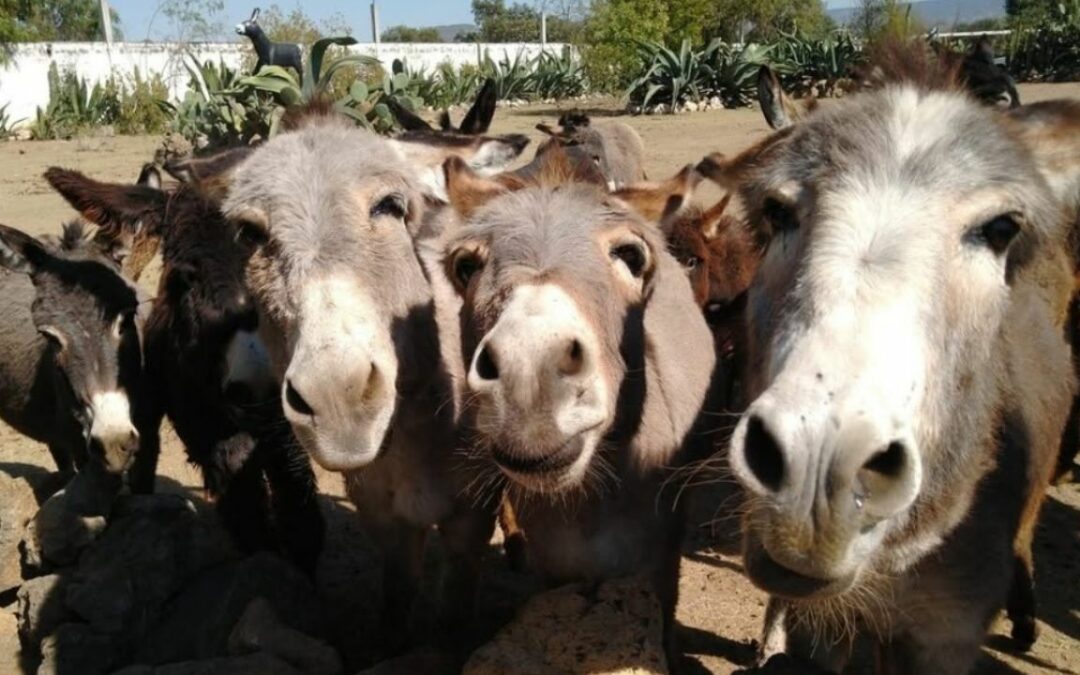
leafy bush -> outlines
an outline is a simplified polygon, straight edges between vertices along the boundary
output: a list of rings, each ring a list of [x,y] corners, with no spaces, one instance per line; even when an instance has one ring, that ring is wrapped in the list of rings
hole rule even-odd
[[[820,96],[834,95],[838,84],[851,77],[853,68],[861,60],[861,51],[849,32],[843,31],[823,39],[813,39],[799,32],[784,35],[775,45],[771,57],[774,67],[780,75],[785,89],[797,95],[805,95],[816,89],[815,93]]]
[[[241,76],[222,62],[215,63],[210,61],[201,64],[188,53],[183,62],[190,76],[188,89],[183,100],[176,104],[161,102],[162,107],[172,115],[171,130],[183,136],[198,149],[213,149],[250,144],[255,138],[268,138],[282,112],[270,96],[261,96],[254,90],[242,90],[240,84]]]
[[[59,72],[55,63],[51,63],[47,76],[50,96],[49,102],[45,108],[38,107],[31,129],[31,137],[35,139],[69,139],[87,129],[109,123],[111,110],[115,110],[118,105],[99,83],[90,88],[86,79],[80,78],[72,71]]]
[[[1019,80],[1072,81],[1080,79],[1080,0],[1069,0],[1057,4],[1051,10],[1047,19],[1029,28],[1018,26],[1011,36],[1009,48],[1009,69]]]
[[[0,106],[0,139],[7,139],[13,136],[15,131],[15,127],[21,123],[24,119],[12,120],[7,110],[10,104],[10,102]]]
[[[169,95],[168,89],[160,75],[156,73],[145,79],[137,67],[132,74],[125,82],[113,77],[104,84],[105,95],[110,107],[108,115],[109,122],[113,124],[116,132],[120,134],[159,134],[167,128],[170,122],[168,112],[161,104]]]
[[[720,97],[728,107],[748,105],[755,97],[756,77],[760,64],[767,63],[772,47],[752,44],[740,48],[717,39],[700,52],[693,49],[688,40],[684,40],[679,50],[675,51],[657,43],[643,43],[639,45],[639,54],[645,69],[643,74],[633,82],[627,92],[629,99],[645,108],[653,104],[663,103],[672,111],[690,101],[699,101],[715,96]]]
[[[587,89],[587,84],[581,63],[569,52],[559,55],[542,52],[533,63],[532,84],[531,88],[536,97],[543,99],[566,99],[583,95]]]

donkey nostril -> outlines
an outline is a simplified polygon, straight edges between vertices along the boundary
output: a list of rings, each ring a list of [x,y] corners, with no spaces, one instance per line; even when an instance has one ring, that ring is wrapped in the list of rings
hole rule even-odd
[[[572,339],[559,363],[559,371],[564,375],[570,376],[578,374],[583,370],[584,364],[584,354],[583,347],[580,341],[576,339]]]
[[[315,413],[311,407],[294,387],[291,381],[287,379],[285,397],[287,405],[299,414],[314,417]]]
[[[748,467],[757,480],[767,488],[775,492],[779,490],[784,477],[784,458],[782,450],[775,438],[765,426],[764,422],[757,416],[750,418],[744,443],[744,452]]]
[[[875,454],[863,465],[862,469],[874,472],[888,478],[898,478],[905,469],[907,460],[907,452],[903,443],[899,441],[892,441],[885,450]]]
[[[499,370],[493,354],[490,345],[485,345],[477,357],[475,366],[477,375],[484,380],[497,380],[499,377]]]
[[[251,390],[247,385],[239,382],[229,382],[225,388],[223,394],[227,402],[235,406],[244,406],[252,403],[253,397]]]

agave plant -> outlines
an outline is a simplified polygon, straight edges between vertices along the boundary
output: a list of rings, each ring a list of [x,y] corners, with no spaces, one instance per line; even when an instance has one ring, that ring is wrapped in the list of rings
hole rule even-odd
[[[49,102],[45,108],[38,107],[31,131],[33,139],[44,139],[70,138],[86,128],[109,123],[112,111],[118,106],[99,83],[91,87],[86,79],[78,77],[74,72],[66,71],[61,76],[54,62],[50,66],[47,77],[50,95]]]
[[[12,120],[10,115],[7,110],[10,105],[10,102],[0,106],[0,139],[8,139],[14,135],[16,127],[26,119],[24,117],[17,120]]]
[[[533,83],[531,61],[520,52],[511,60],[507,55],[496,62],[486,53],[481,68],[481,76],[485,79],[489,78],[495,80],[498,100],[528,99],[534,94],[532,87]]]
[[[711,77],[708,88],[712,95],[719,96],[727,107],[739,107],[749,105],[756,97],[757,75],[761,65],[769,62],[773,46],[750,43],[741,48],[725,43],[720,40],[714,40],[706,50],[704,58],[708,66]]]
[[[437,67],[436,74],[438,85],[432,98],[424,100],[428,105],[443,108],[455,105],[460,105],[472,100],[476,95],[483,81],[480,71],[474,66],[463,66],[457,69],[450,62],[444,62]]]
[[[582,95],[587,88],[583,69],[579,61],[572,56],[569,52],[559,55],[541,52],[533,64],[532,84],[531,88],[537,97],[544,99],[561,99],[570,98]]]
[[[627,92],[629,99],[646,109],[653,102],[667,104],[671,111],[688,101],[697,101],[708,97],[713,79],[713,52],[723,43],[715,42],[700,53],[693,50],[689,40],[684,40],[677,52],[660,43],[638,43],[639,56],[646,67],[642,75],[631,84]]]
[[[334,45],[345,46],[356,44],[356,40],[351,37],[332,37],[318,40],[312,45],[301,80],[284,68],[277,66],[265,66],[254,75],[240,79],[239,88],[252,88],[256,90],[273,94],[281,104],[288,106],[295,105],[309,101],[317,95],[327,91],[334,76],[345,67],[352,66],[369,66],[378,65],[377,59],[364,55],[347,55],[331,60],[324,69],[323,64],[327,49]]]

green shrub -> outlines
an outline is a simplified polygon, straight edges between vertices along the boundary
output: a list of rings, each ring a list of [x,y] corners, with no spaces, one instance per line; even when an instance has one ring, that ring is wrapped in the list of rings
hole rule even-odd
[[[15,132],[15,127],[21,123],[24,119],[13,120],[7,110],[10,104],[9,102],[0,107],[0,139],[7,139],[13,136]]]
[[[90,128],[108,124],[119,107],[119,103],[114,94],[109,93],[99,84],[90,87],[86,79],[80,78],[72,71],[59,72],[55,63],[51,63],[47,76],[50,96],[49,102],[44,109],[38,107],[31,128],[31,138],[36,139],[69,139]]]
[[[1019,23],[1014,27],[1009,46],[1009,69],[1018,80],[1055,81],[1071,81],[1080,80],[1080,0],[1070,0],[1056,4],[1051,10],[1047,18],[1037,24],[1029,26]]]
[[[539,99],[565,99],[577,97],[585,93],[588,87],[583,68],[579,60],[574,58],[572,53],[568,51],[560,55],[542,52],[534,62],[532,76],[533,80],[531,89]]]
[[[717,95],[728,107],[747,106],[755,97],[757,72],[762,64],[768,62],[772,47],[753,44],[740,48],[717,39],[700,51],[694,50],[688,40],[684,40],[678,52],[658,43],[639,43],[639,55],[644,71],[630,86],[626,93],[630,100],[644,108],[657,104],[665,104],[671,112],[689,101],[697,102]]]
[[[785,90],[801,96],[813,91],[820,96],[829,96],[835,93],[837,85],[852,76],[852,69],[861,61],[861,51],[848,31],[843,31],[823,39],[815,39],[797,31],[790,34],[784,34],[776,43],[771,55],[771,60],[775,69],[781,77]]]

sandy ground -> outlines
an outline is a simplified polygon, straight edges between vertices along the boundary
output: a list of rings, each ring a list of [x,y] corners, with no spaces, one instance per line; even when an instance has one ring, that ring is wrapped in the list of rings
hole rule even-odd
[[[749,664],[764,612],[764,596],[743,579],[737,548],[736,524],[723,506],[726,486],[718,486],[710,498],[697,505],[684,560],[679,611],[682,644],[703,672],[730,673]],[[977,672],[981,675],[1017,673],[1080,673],[1080,485],[1074,484],[1052,489],[1037,538],[1041,638],[1030,655],[1012,655],[1007,648],[1008,623],[1001,619],[994,627]],[[150,161],[159,138],[117,137],[55,142],[0,143],[0,221],[38,234],[57,231],[61,222],[74,214],[40,177],[45,168],[54,164],[80,170],[102,180],[134,180],[143,162]],[[320,571],[320,592],[335,601],[334,612],[340,619],[340,643],[356,647],[351,660],[363,653],[363,634],[371,634],[372,561],[366,543],[351,518],[338,476],[321,471],[320,483],[329,524],[328,543]],[[639,131],[646,142],[650,177],[662,177],[712,151],[737,152],[768,132],[757,110],[739,110],[675,116],[622,117]],[[200,500],[200,475],[184,461],[183,450],[173,434],[166,432],[160,469],[162,490],[185,492]],[[38,471],[52,468],[45,449],[0,425],[0,470]],[[552,105],[499,111],[493,132],[526,132],[538,141],[542,136],[532,128],[538,121],[554,122],[560,111]],[[1064,97],[1080,98],[1080,84],[1021,86],[1024,101]],[[0,672],[17,672],[11,641],[0,636]],[[12,630],[7,610],[0,610],[0,635]],[[610,105],[602,104],[590,112],[597,116],[614,114]],[[154,267],[143,281],[152,290],[157,275]],[[512,581],[498,579],[491,594]]]

